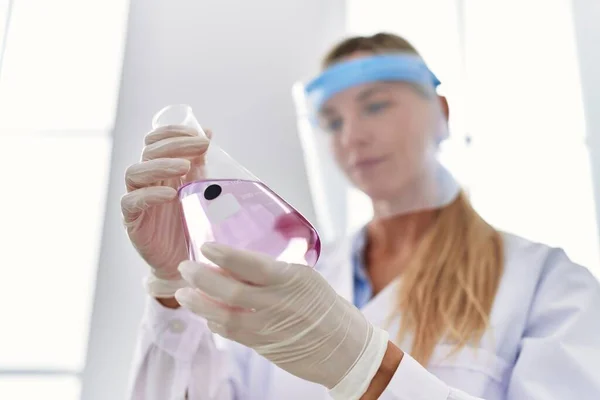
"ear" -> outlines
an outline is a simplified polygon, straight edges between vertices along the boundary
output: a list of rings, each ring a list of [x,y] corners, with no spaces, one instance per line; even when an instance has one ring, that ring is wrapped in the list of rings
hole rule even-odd
[[[440,103],[441,108],[447,121],[449,120],[449,106],[446,97],[438,95],[438,99]]]

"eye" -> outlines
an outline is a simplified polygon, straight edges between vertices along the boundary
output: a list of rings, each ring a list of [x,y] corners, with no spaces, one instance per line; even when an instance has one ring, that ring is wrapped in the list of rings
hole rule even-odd
[[[333,119],[327,120],[324,126],[327,132],[331,132],[332,133],[338,132],[340,130],[342,126],[342,122],[343,122],[341,118],[337,118]]]
[[[374,102],[366,105],[365,108],[366,112],[371,114],[375,114],[380,112],[387,108],[389,106],[389,102]]]

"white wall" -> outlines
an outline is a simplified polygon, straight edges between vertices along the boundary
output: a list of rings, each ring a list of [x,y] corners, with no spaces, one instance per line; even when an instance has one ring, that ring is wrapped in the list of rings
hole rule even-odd
[[[167,104],[184,102],[192,105],[201,123],[213,129],[220,145],[313,221],[314,216],[297,135],[295,113],[290,90],[294,81],[311,76],[317,69],[319,57],[328,46],[342,35],[344,20],[344,0],[265,0],[245,1],[227,0],[215,1],[183,0],[178,1],[132,0],[118,111],[116,121],[106,213],[86,369],[83,378],[82,400],[125,398],[133,351],[144,300],[141,282],[146,268],[127,240],[121,224],[119,201],[124,191],[123,176],[125,168],[138,160],[144,134],[148,131],[153,113]]]
[[[600,2],[596,0],[572,0],[574,24],[576,33],[581,82],[586,124],[587,142],[589,147],[591,159],[593,182],[595,197],[597,225],[600,229],[600,76],[598,72],[600,68],[600,24]]]

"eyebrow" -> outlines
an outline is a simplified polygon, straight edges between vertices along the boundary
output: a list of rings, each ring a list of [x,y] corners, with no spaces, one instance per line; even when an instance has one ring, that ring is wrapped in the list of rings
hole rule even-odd
[[[356,100],[358,101],[362,101],[373,95],[378,93],[387,92],[387,90],[381,87],[375,86],[376,87],[371,87],[362,91],[356,96]]]
[[[387,89],[379,86],[375,86],[366,89],[358,93],[359,94],[355,97],[355,101],[363,101],[373,95],[380,93],[385,93],[389,91]],[[336,115],[337,113],[335,109],[330,107],[325,106],[320,110],[319,115],[326,117],[331,117]]]
[[[332,117],[332,116],[336,115],[336,113],[335,109],[328,107],[324,107],[319,111],[319,115],[326,117]]]

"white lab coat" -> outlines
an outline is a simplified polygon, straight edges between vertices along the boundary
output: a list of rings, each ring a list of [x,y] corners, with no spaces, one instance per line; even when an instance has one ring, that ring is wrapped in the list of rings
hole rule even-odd
[[[439,344],[427,371],[406,354],[381,400],[472,400],[478,398],[488,400],[600,400],[600,284],[587,270],[571,262],[563,251],[505,234],[506,265],[491,315],[491,327],[478,349],[466,348],[455,356],[445,358],[452,346]],[[135,371],[131,399],[148,400],[184,399],[187,390],[189,400],[324,400],[329,398],[325,388],[288,374],[247,348],[224,340],[210,333],[203,320],[183,308],[175,310],[163,308],[156,301],[149,299],[134,367]],[[341,295],[351,301],[353,294],[353,270],[350,260],[350,240],[346,240],[323,252],[318,269]],[[396,280],[374,298],[361,310],[373,324],[387,328],[391,338],[395,338],[400,321],[396,318],[388,328],[384,323],[392,307],[397,284]],[[407,352],[411,348],[409,341],[397,344]]]

